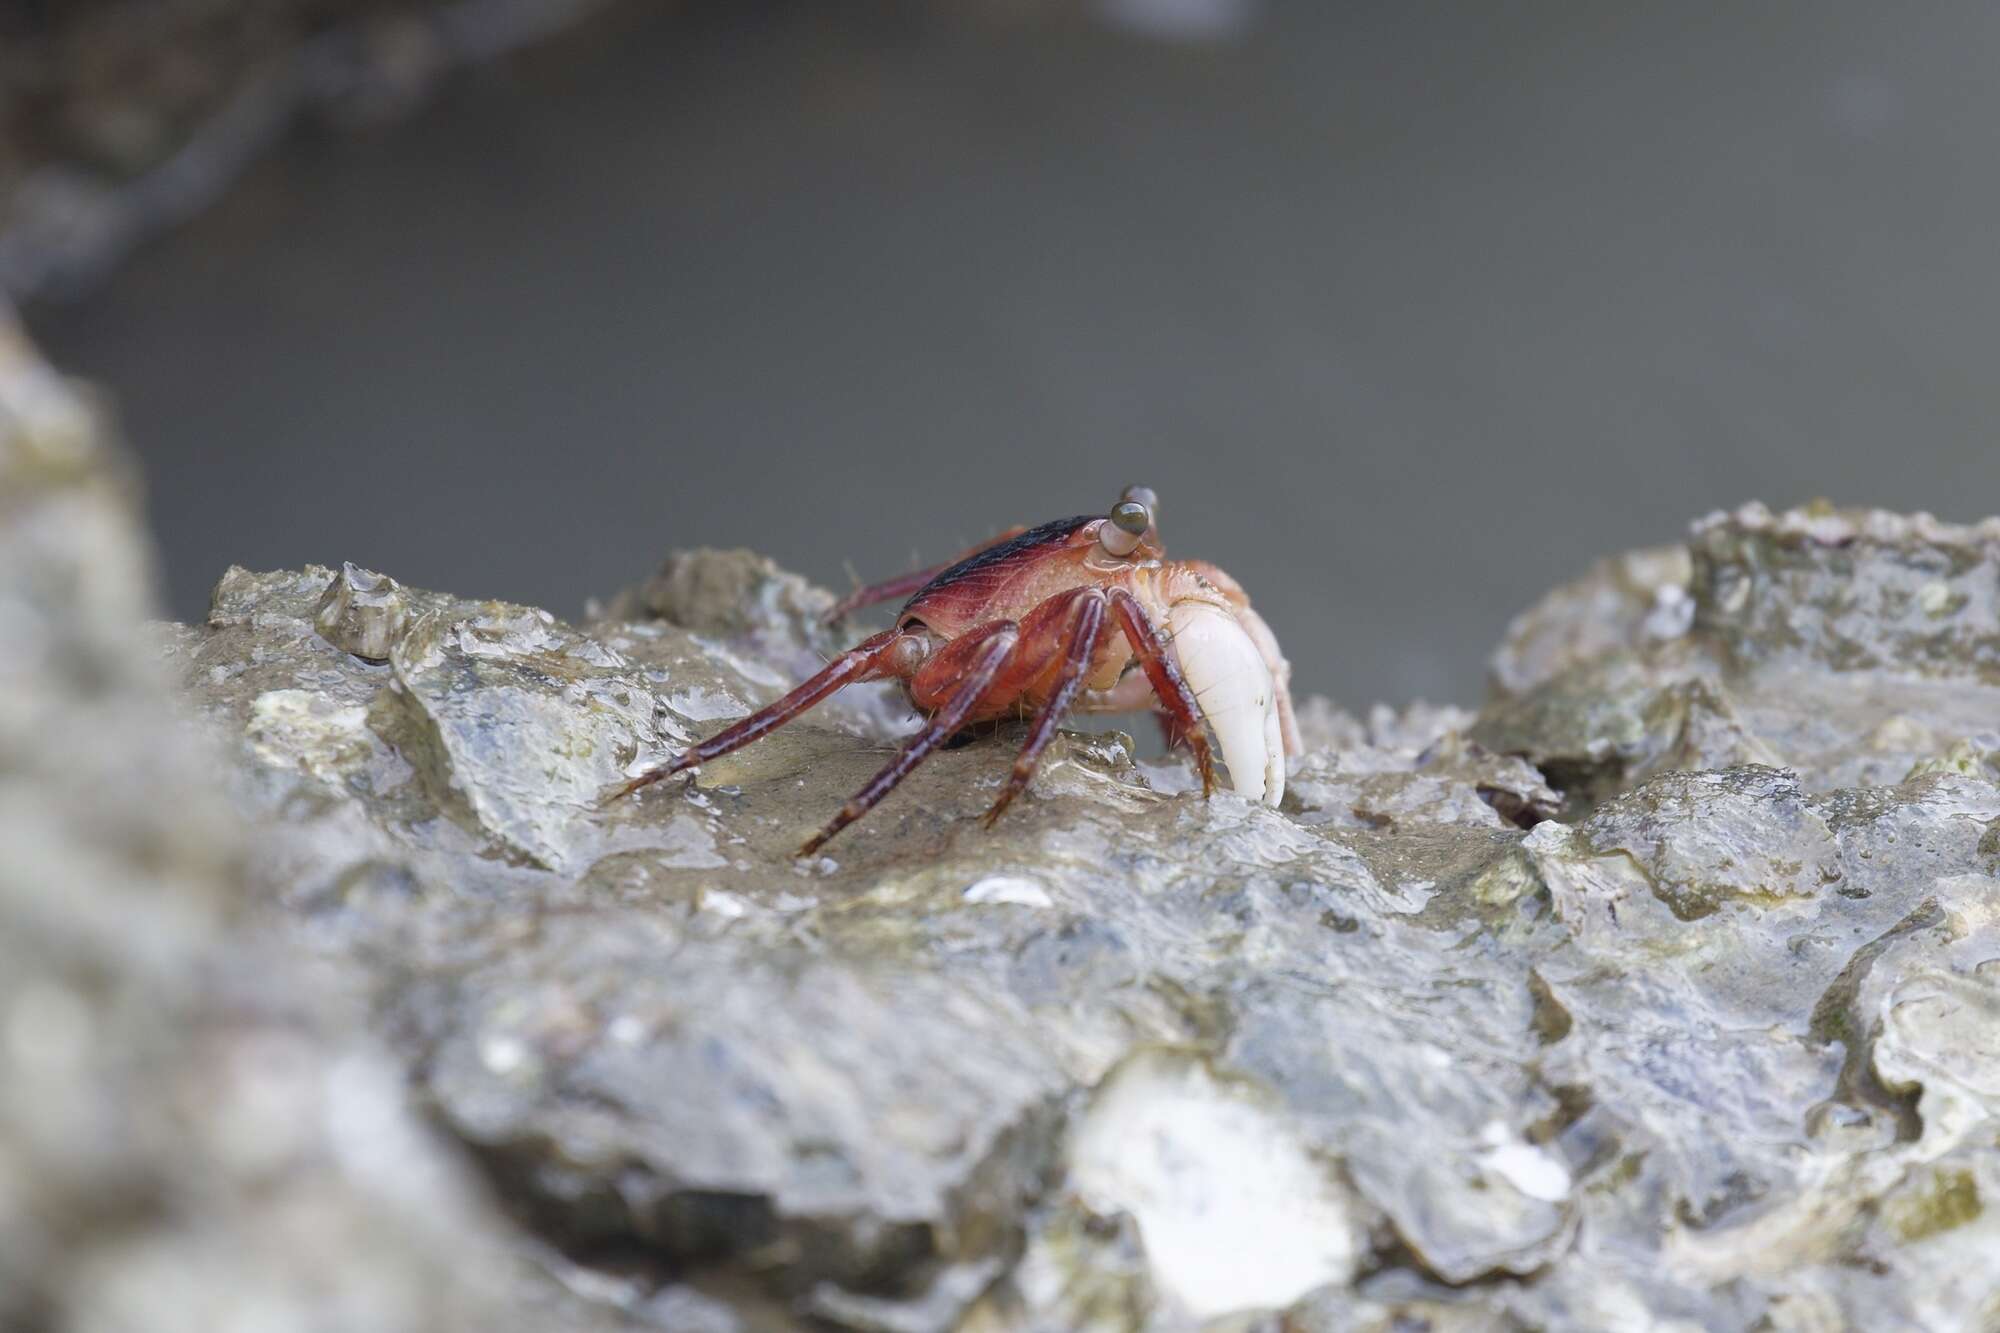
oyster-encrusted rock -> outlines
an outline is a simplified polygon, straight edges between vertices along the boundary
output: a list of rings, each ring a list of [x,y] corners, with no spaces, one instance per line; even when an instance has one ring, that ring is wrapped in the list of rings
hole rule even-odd
[[[1514,619],[1489,664],[1489,685],[1494,696],[1503,698],[1521,695],[1577,666],[1621,648],[1676,639],[1687,631],[1695,608],[1687,588],[1693,573],[1687,548],[1674,546],[1626,552],[1600,561],[1580,579],[1554,590]]]
[[[381,667],[339,651],[307,623],[332,571],[229,576],[209,625],[177,642],[189,691],[240,758],[239,802],[289,823],[259,865],[329,958],[377,996],[378,1020],[446,1129],[473,1149],[513,1214],[629,1319],[880,1329],[1178,1328],[1233,1312],[1285,1309],[1295,1326],[1611,1327],[1643,1318],[1698,1327],[1841,1320],[1883,1327],[1981,1319],[2000,1297],[2000,1276],[1932,1272],[1991,1243],[1992,1074],[1978,1036],[1993,972],[2000,785],[1977,737],[1916,762],[1884,741],[1870,694],[1843,699],[1844,662],[1715,649],[1670,556],[1646,556],[1586,601],[1616,624],[1573,637],[1607,652],[1564,656],[1564,611],[1535,620],[1503,695],[1478,721],[1446,709],[1354,720],[1320,704],[1304,709],[1319,746],[1298,763],[1285,810],[1193,793],[1184,763],[1134,759],[1120,737],[1059,739],[1031,795],[990,833],[975,820],[1009,766],[1005,741],[944,751],[823,857],[795,863],[797,839],[882,762],[894,700],[814,716],[679,783],[600,809],[588,788],[772,696],[824,642],[824,594],[749,555],[694,553],[578,630],[531,611],[407,590],[412,620]],[[1901,756],[1888,786],[1836,787],[1854,766],[1785,770],[1802,718],[1774,728],[1762,672],[1784,670],[1821,691],[1823,739]],[[1594,814],[1564,825],[1549,777],[1581,781]],[[1283,1240],[1239,1246],[1248,1216],[1286,1218]],[[1956,688],[1943,647],[1924,680]],[[1495,746],[1508,726],[1541,745]]]
[[[408,627],[408,605],[397,581],[347,562],[327,586],[320,598],[313,625],[326,640],[360,658],[375,662],[388,661],[393,646]]]
[[[1245,1045],[1225,1076],[1291,1113],[1300,1153],[1373,1172],[1351,1204],[1356,1254],[1378,1226],[1404,1225],[1453,1279],[1536,1264],[1564,1230],[1562,1201],[1522,1198],[1503,1177],[1440,1217],[1423,1197],[1433,1178],[1403,1168],[1396,1086],[1414,1059],[1437,1080],[1412,1007],[1457,946],[1452,930],[1416,920],[1442,894],[1476,915],[1509,916],[1533,880],[1512,827],[1479,796],[1480,783],[1543,791],[1526,766],[1465,752],[1436,762],[1464,823],[1438,822],[1413,805],[1408,837],[1369,828],[1315,830],[1227,794],[1207,803],[1154,789],[1120,747],[1071,738],[1056,745],[1034,798],[992,835],[969,820],[1008,763],[996,746],[943,753],[833,856],[795,864],[800,795],[858,784],[879,761],[870,744],[806,726],[704,773],[701,786],[572,813],[558,761],[518,764],[516,797],[565,811],[564,862],[475,858],[442,784],[416,780],[434,743],[363,693],[396,681],[348,676],[328,703],[362,723],[335,747],[217,701],[209,715],[244,732],[248,802],[294,812],[284,872],[333,939],[369,942],[389,1019],[446,1125],[474,1147],[539,1233],[580,1260],[645,1255],[654,1289],[742,1283],[798,1312],[870,1326],[943,1326],[1009,1273],[1031,1238],[1034,1209],[1064,1174],[1063,1129],[1076,1097],[1148,1046],[1223,1049],[1227,1026]],[[1460,960],[1454,1022],[1486,1031],[1481,1071],[1450,1076],[1457,1100],[1436,1104],[1431,1169],[1483,1180],[1496,1135],[1518,1144],[1556,1105],[1532,1085],[1532,1000],[1518,959]],[[187,658],[191,683],[240,678],[218,651],[265,666],[291,657],[302,681],[326,673],[328,646],[285,612],[317,575],[231,575],[217,601],[232,608]],[[1384,996],[1323,997],[1276,982],[1320,973],[1328,951],[1397,980],[1399,1015],[1375,1013]],[[1338,1111],[1287,1090],[1332,1078],[1329,1059],[1384,1092]],[[1288,1013],[1379,1031],[1346,1061]],[[722,672],[736,649],[691,637],[681,647]],[[503,656],[552,631],[538,623],[492,645]],[[557,695],[571,668],[545,660],[533,672]],[[488,710],[487,741],[471,749],[496,750],[508,716]],[[587,656],[590,642],[563,638],[536,651]],[[297,820],[302,791],[319,804],[316,818]],[[1270,1304],[1299,1293],[1251,1285]],[[341,853],[354,825],[374,831]],[[1375,756],[1385,773],[1414,761]]]
[[[1988,531],[1868,515],[1740,513],[1703,524],[1689,549],[1616,558],[1515,623],[1485,712],[1301,709],[1310,741],[1283,808],[1199,793],[1184,760],[1140,759],[1121,735],[1058,737],[1031,792],[990,832],[976,821],[1011,764],[1007,733],[942,752],[820,858],[795,862],[797,841],[878,767],[908,717],[892,690],[864,691],[682,781],[603,806],[622,776],[773,697],[838,644],[818,622],[831,596],[747,552],[688,552],[584,622],[407,587],[354,568],[225,574],[204,625],[138,631],[146,568],[110,473],[18,384],[3,476],[35,489],[0,513],[0,609],[28,631],[0,638],[0,846],[0,1178],[0,1268],[0,1319],[109,1326],[141,1309],[207,1327],[258,1316],[268,1326],[958,1330],[1822,1328],[1981,1328],[2000,1317],[2000,793]],[[483,1175],[492,1206],[462,1186],[453,1157],[397,1115],[398,1079]],[[177,724],[147,676],[165,658],[198,725]],[[122,1218],[133,1193],[178,1205],[136,1232]],[[226,762],[234,818],[208,789],[205,746]]]
[[[1969,527],[1943,523],[1929,516],[1819,507],[1776,514],[1754,503],[1729,514],[1712,515],[1693,526],[1691,583],[1697,631],[1744,669],[1782,665],[1794,659],[1843,673],[1874,669],[1958,679],[1970,676],[2000,685],[2000,518]]]
[[[1495,697],[1471,733],[1491,750],[1524,756],[1568,794],[1577,813],[1658,772],[1746,763],[1786,764],[1814,791],[1896,782],[1915,765],[1938,759],[1968,736],[1991,733],[2000,710],[2000,520],[1954,527],[1928,517],[1817,507],[1777,514],[1754,504],[1697,522],[1686,551],[1684,584],[1667,577],[1678,563],[1662,553],[1636,553],[1552,594],[1517,620],[1493,665]]]
[[[1369,828],[1432,824],[1467,824],[1495,828],[1511,826],[1530,827],[1560,810],[1562,799],[1537,770],[1516,757],[1492,755],[1457,732],[1449,732],[1418,752],[1372,745],[1316,751],[1304,757],[1287,786],[1303,823]]]

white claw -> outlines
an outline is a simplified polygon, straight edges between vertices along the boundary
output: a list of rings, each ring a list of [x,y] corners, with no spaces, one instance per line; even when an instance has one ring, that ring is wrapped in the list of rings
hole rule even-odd
[[[1189,601],[1176,604],[1169,609],[1173,649],[1184,675],[1217,741],[1235,792],[1276,807],[1285,789],[1285,753],[1277,690],[1263,656],[1251,637],[1230,611],[1208,603]]]

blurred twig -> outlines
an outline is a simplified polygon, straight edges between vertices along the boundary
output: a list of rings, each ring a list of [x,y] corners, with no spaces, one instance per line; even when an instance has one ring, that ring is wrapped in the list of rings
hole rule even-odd
[[[606,5],[609,0],[461,0],[434,8],[355,20],[313,35],[246,75],[219,108],[202,119],[167,157],[127,177],[60,160],[30,165],[0,202],[0,294],[21,301],[72,294],[97,281],[144,240],[202,211],[308,111],[342,123],[373,123],[408,113],[453,69],[484,63],[552,36]]]

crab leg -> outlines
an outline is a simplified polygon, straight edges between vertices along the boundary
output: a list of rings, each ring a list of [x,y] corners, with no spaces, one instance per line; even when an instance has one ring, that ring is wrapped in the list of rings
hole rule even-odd
[[[1110,689],[1085,691],[1077,707],[1080,711],[1104,713],[1150,713],[1158,725],[1164,744],[1169,751],[1189,746],[1186,736],[1168,712],[1164,711],[1144,671],[1134,671],[1125,675]]]
[[[1189,745],[1189,734],[1170,712],[1155,709],[1153,715],[1158,726],[1164,747],[1170,752]]]
[[[831,624],[860,608],[889,600],[906,598],[923,587],[955,561],[916,571],[874,584],[858,587],[837,602],[821,616],[821,624]]]
[[[1049,653],[1035,664],[1037,670],[1046,669],[1046,658],[1061,653],[1060,667],[1052,690],[1033,722],[1027,738],[1014,763],[1008,782],[982,820],[989,829],[1014,798],[1030,784],[1042,753],[1071,706],[1089,673],[1105,624],[1105,597],[1098,589],[1088,588],[1054,599],[1063,614],[1054,629]],[[1023,623],[1024,648],[1033,634],[1040,608]]]
[[[866,678],[886,664],[900,631],[888,630],[874,636],[834,658],[827,666],[777,701],[743,719],[710,738],[689,748],[668,764],[651,769],[618,788],[606,801],[614,801],[653,783],[723,756],[755,741],[804,712],[849,683]]]
[[[1193,750],[1203,781],[1204,797],[1212,793],[1214,782],[1212,755],[1203,727],[1199,705],[1153,621],[1137,598],[1125,588],[1113,588],[1108,594],[1120,625],[1157,697],[1161,709]]]
[[[1011,622],[1001,621],[961,637],[931,660],[918,675],[955,680],[955,687],[942,706],[900,752],[859,791],[826,826],[800,849],[798,856],[812,855],[826,842],[877,804],[935,749],[963,726],[994,680],[1018,640],[1018,628]]]
[[[1015,526],[935,566],[854,589],[821,616],[822,623],[830,624],[860,608],[889,600],[906,598],[918,591],[947,569],[987,548],[1009,540],[1025,531],[1025,527]]]

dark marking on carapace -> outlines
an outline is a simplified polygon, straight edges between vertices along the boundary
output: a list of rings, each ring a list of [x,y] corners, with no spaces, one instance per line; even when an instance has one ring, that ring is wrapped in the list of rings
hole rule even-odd
[[[1083,526],[1099,519],[1103,515],[1081,515],[1042,524],[1000,544],[981,550],[944,570],[916,592],[904,605],[899,617],[900,624],[926,599],[980,572],[1017,561],[1044,547],[1062,543]]]

